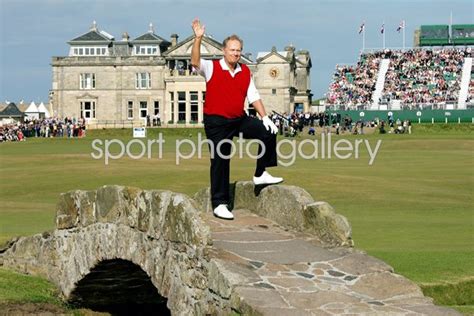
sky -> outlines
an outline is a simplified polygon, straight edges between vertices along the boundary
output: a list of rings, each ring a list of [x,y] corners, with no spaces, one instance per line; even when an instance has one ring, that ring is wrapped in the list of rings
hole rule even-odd
[[[291,43],[298,50],[309,50],[312,59],[311,86],[314,99],[323,97],[329,86],[336,64],[355,64],[362,46],[362,35],[358,34],[359,26],[365,21],[365,47],[381,49],[383,42],[380,27],[385,24],[385,47],[402,48],[402,33],[395,32],[401,20],[405,20],[406,47],[413,47],[413,32],[422,24],[449,24],[452,16],[452,24],[474,24],[474,0],[389,0],[362,0],[358,1],[338,0],[240,0],[236,1],[218,0],[70,0],[0,0],[0,101],[47,102],[51,83],[52,71],[50,63],[53,56],[67,56],[69,46],[68,41],[89,31],[90,26],[96,20],[98,28],[111,34],[119,41],[123,32],[128,32],[132,40],[148,31],[149,23],[153,23],[156,34],[170,41],[170,34],[177,33],[182,40],[192,35],[191,22],[197,16],[206,26],[206,32],[219,41],[231,34],[237,34],[244,39],[244,52],[256,57],[258,52],[270,51],[274,45],[280,51]]]

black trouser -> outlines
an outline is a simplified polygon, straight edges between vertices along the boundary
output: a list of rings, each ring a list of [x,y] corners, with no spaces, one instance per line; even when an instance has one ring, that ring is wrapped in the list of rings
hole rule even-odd
[[[214,148],[214,157],[211,156],[210,178],[211,180],[211,198],[213,209],[220,204],[229,204],[229,198],[230,157],[232,146],[229,142],[222,143],[217,151],[219,142],[225,139],[232,140],[233,137],[242,133],[242,137],[246,139],[257,139],[263,142],[265,149],[264,155],[257,160],[257,170],[263,170],[267,167],[277,166],[276,139],[276,135],[266,130],[261,120],[246,115],[235,119],[228,119],[224,117],[215,115],[204,115],[204,123],[206,135],[210,142],[209,146]],[[262,149],[259,144],[258,156]]]

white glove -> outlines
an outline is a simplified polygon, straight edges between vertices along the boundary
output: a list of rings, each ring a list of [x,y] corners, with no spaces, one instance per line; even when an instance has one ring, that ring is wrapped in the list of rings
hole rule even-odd
[[[271,132],[272,134],[276,134],[278,131],[278,129],[271,119],[267,116],[264,116],[262,119],[264,127],[265,125],[266,130]]]

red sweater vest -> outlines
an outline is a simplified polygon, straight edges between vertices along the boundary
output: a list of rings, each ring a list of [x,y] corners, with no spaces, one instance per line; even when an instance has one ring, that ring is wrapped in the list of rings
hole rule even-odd
[[[242,70],[233,77],[231,75],[228,70],[223,70],[220,64],[219,60],[213,60],[213,72],[211,78],[206,85],[206,94],[204,108],[204,114],[209,115],[217,115],[229,118],[236,118],[244,115],[244,105],[251,76],[249,68],[245,64],[240,64]]]

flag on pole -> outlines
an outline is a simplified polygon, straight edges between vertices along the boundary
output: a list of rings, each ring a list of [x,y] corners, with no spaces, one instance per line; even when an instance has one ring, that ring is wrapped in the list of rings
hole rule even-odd
[[[381,27],[380,32],[382,35],[384,32],[384,22]]]
[[[360,34],[364,31],[365,27],[365,20],[360,26],[358,33]]]
[[[401,32],[400,31],[405,28],[405,22],[406,21],[402,20],[399,25],[397,29],[397,32]]]

